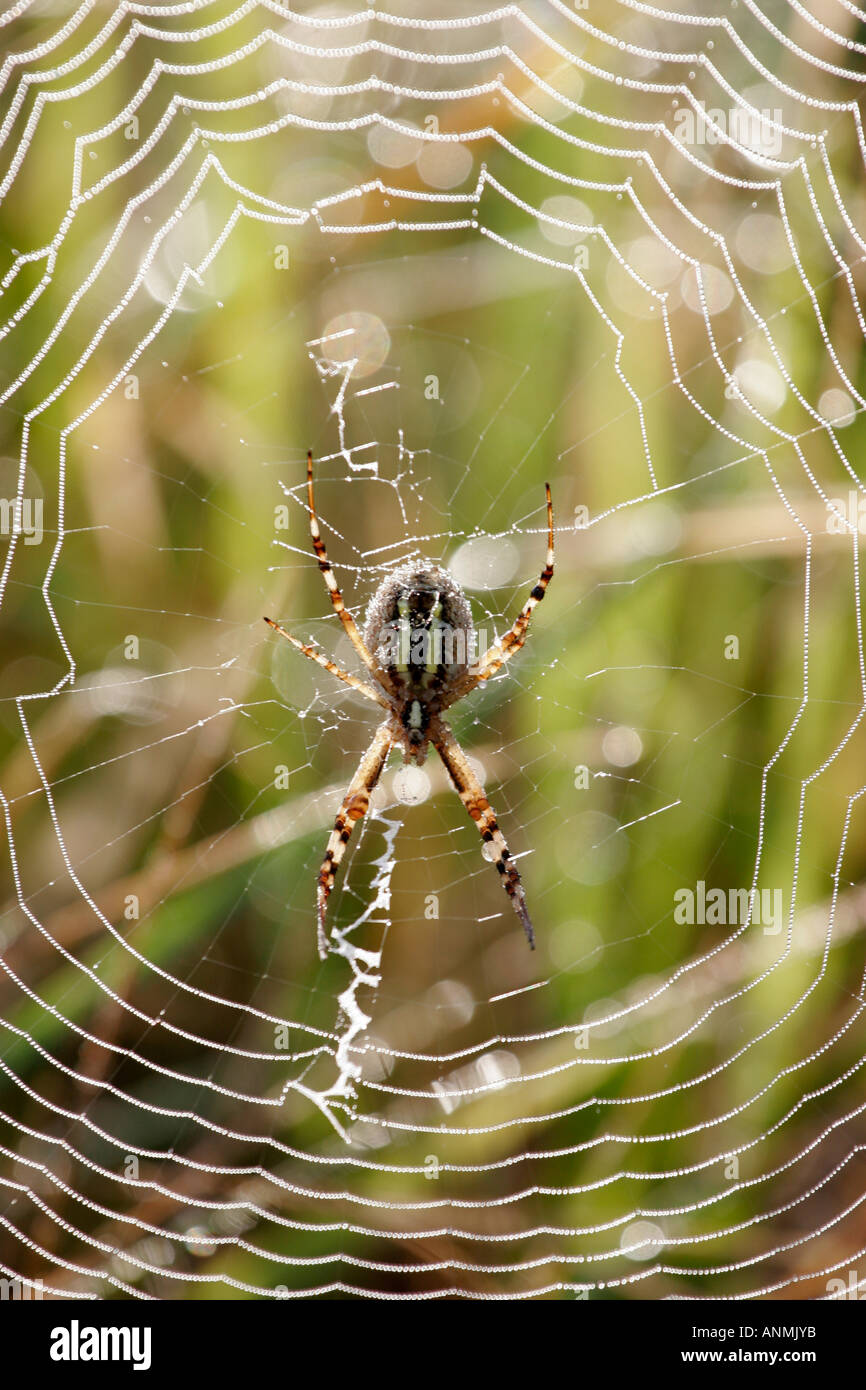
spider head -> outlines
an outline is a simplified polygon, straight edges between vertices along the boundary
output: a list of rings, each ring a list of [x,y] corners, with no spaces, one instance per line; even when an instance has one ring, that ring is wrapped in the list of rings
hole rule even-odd
[[[462,675],[474,659],[474,628],[469,604],[456,582],[445,570],[429,562],[421,561],[401,567],[386,576],[373,598],[368,611],[364,639],[367,648],[381,668],[398,687],[405,687],[406,696],[422,700],[425,694],[440,690]]]

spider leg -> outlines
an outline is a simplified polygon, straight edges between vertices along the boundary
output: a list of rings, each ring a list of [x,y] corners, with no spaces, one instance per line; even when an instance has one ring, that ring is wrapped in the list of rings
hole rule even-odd
[[[334,608],[348,636],[365,665],[372,673],[377,674],[376,664],[367,649],[360,632],[351,614],[346,607],[333,570],[327,555],[325,544],[321,536],[314,500],[312,451],[307,452],[307,480],[311,538],[315,554]]]
[[[441,718],[434,715],[430,727],[430,736],[469,815],[476,823],[483,840],[494,847],[496,856],[494,861],[503,881],[503,885],[522,924],[531,949],[535,948],[534,932],[518,870],[514,864],[492,808],[480,783],[448,724]]]
[[[317,663],[347,684],[390,712],[391,706],[385,697],[370,684],[345,671],[314,646],[302,642],[269,617],[265,617],[264,621],[272,628],[283,636],[307,657]]]
[[[335,820],[317,881],[317,938],[320,958],[325,960],[328,950],[328,941],[325,930],[325,922],[328,899],[333,888],[338,867],[343,857],[355,823],[365,815],[369,806],[370,796],[378,781],[385,766],[393,741],[391,721],[387,720],[378,728],[353,777]]]
[[[524,606],[511,628],[504,636],[494,641],[475,666],[453,690],[447,702],[450,705],[498,672],[501,668],[524,644],[531,615],[544,596],[554,571],[554,545],[553,514],[550,487],[546,484],[546,494],[548,529],[548,545],[546,565]]]

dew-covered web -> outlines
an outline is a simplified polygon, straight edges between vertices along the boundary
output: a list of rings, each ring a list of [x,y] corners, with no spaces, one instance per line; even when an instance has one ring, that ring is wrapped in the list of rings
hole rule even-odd
[[[84,4],[17,4],[4,14],[2,79],[3,749],[0,782],[11,868],[2,919],[0,1265],[23,1296],[185,1298],[207,1284],[220,1296],[846,1298],[863,1282],[863,661],[859,566],[863,433],[864,140],[860,114],[866,15],[855,6],[708,2],[697,15],[633,2],[437,7],[429,15],[264,3]],[[264,612],[358,672],[309,548],[305,450],[315,451],[320,523],[349,606],[359,619],[383,575],[412,556],[445,563],[465,589],[488,642],[507,630],[545,563],[544,481],[554,492],[557,568],[523,653],[454,711],[455,731],[483,781],[522,874],[539,941],[534,955],[440,763],[389,767],[349,848],[330,906],[331,955],[316,958],[315,881],[335,811],[375,726],[364,700],[264,628]]]

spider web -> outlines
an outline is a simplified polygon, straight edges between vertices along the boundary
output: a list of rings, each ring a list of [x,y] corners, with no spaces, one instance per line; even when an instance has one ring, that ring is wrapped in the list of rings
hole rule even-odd
[[[11,868],[2,929],[1,1265],[5,1276],[50,1297],[184,1298],[205,1284],[223,1296],[400,1298],[840,1298],[856,1293],[862,1278],[864,665],[859,582],[864,137],[859,113],[866,15],[853,5],[708,4],[697,15],[641,4],[439,5],[431,16],[259,3],[84,4],[18,4],[4,14],[3,165],[4,642],[2,799]],[[456,733],[485,783],[523,877],[540,945],[534,956],[439,764],[388,770],[349,848],[331,904],[332,956],[316,961],[313,886],[336,807],[373,727],[363,700],[263,631],[265,611],[356,670],[309,551],[303,459],[316,452],[319,517],[348,604],[358,616],[388,569],[421,554],[450,566],[489,639],[507,629],[545,560],[544,480],[553,487],[558,569],[520,657],[454,711]]]

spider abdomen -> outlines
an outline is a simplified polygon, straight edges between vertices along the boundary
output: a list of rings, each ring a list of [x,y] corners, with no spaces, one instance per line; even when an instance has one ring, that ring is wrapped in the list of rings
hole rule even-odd
[[[475,636],[470,607],[462,591],[447,571],[431,563],[417,562],[394,571],[385,578],[370,603],[364,636],[367,647],[381,668],[399,686],[404,686],[407,699],[415,693],[428,692],[462,675],[475,659]]]
[[[440,567],[424,561],[406,565],[386,576],[370,603],[364,635],[365,644],[399,702],[399,716],[408,756],[421,762],[427,751],[428,731],[432,715],[442,708],[445,698],[475,660],[475,635],[469,603],[452,577]]]

